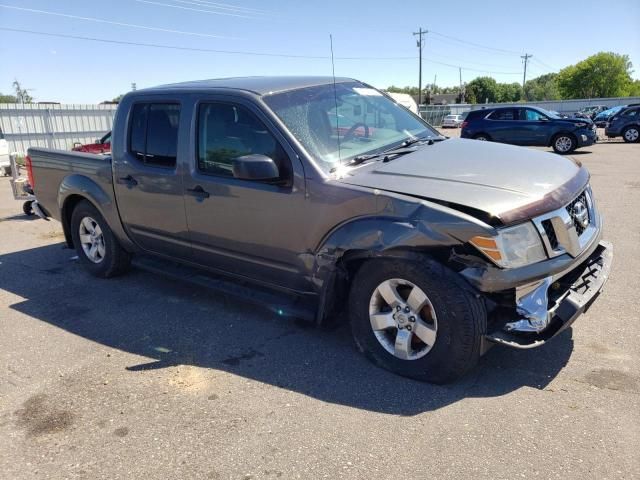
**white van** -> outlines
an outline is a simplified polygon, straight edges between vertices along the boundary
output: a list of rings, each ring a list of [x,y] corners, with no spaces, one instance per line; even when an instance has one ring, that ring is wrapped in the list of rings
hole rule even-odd
[[[9,174],[10,161],[9,154],[9,147],[7,142],[1,129],[0,130],[0,174],[5,175]]]
[[[404,93],[396,93],[386,92],[390,97],[394,99],[397,103],[403,106],[418,116],[418,106],[416,102],[411,95]]]

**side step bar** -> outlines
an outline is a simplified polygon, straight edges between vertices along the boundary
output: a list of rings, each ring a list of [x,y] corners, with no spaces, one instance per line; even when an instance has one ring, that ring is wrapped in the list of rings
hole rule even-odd
[[[296,318],[311,322],[315,322],[315,306],[313,300],[300,296],[289,295],[275,290],[219,275],[180,263],[148,255],[135,255],[131,264],[139,269],[166,277],[171,279],[196,285],[210,289],[223,296],[230,297],[243,302],[263,307],[280,316]]]

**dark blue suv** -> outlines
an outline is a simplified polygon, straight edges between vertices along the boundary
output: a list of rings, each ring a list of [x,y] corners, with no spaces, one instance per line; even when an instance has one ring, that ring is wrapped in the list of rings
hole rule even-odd
[[[527,106],[519,107],[503,107],[482,109],[469,112],[462,126],[461,137],[528,146],[551,146],[557,154],[567,154],[580,147],[592,145],[597,139],[595,126],[590,119],[582,118],[562,118],[550,112],[540,108]]]

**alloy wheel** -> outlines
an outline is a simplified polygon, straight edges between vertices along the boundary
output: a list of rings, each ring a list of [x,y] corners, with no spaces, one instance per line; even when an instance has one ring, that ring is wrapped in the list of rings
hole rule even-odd
[[[564,153],[570,151],[573,145],[573,142],[571,138],[567,136],[561,136],[556,139],[555,144],[557,150]]]
[[[382,347],[388,352],[397,358],[403,360],[416,360],[425,356],[434,346],[437,335],[437,317],[431,301],[421,288],[409,281],[395,278],[383,281],[372,293],[369,306],[369,317],[373,333]]]
[[[638,140],[639,136],[639,131],[634,128],[630,128],[626,130],[624,134],[624,138],[629,142],[634,142]]]
[[[92,217],[84,217],[80,223],[79,230],[79,238],[84,253],[89,260],[94,263],[99,263],[105,258],[105,246],[103,233],[98,223]]]

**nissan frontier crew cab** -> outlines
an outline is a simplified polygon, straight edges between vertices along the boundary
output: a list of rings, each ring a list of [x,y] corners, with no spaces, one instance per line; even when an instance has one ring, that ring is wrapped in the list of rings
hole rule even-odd
[[[508,145],[446,138],[414,114],[371,86],[349,78],[263,77],[198,81],[135,91],[123,97],[114,119],[111,156],[31,148],[27,162],[38,214],[61,221],[67,244],[76,248],[81,263],[97,277],[111,277],[125,272],[132,261],[158,272],[186,272],[184,279],[210,283],[249,302],[258,300],[284,315],[307,318],[320,324],[342,318],[349,320],[357,347],[376,363],[401,375],[439,383],[451,381],[470,370],[493,343],[523,349],[539,346],[565,329],[593,303],[609,275],[613,247],[602,239],[602,221],[586,169],[567,157]]]

